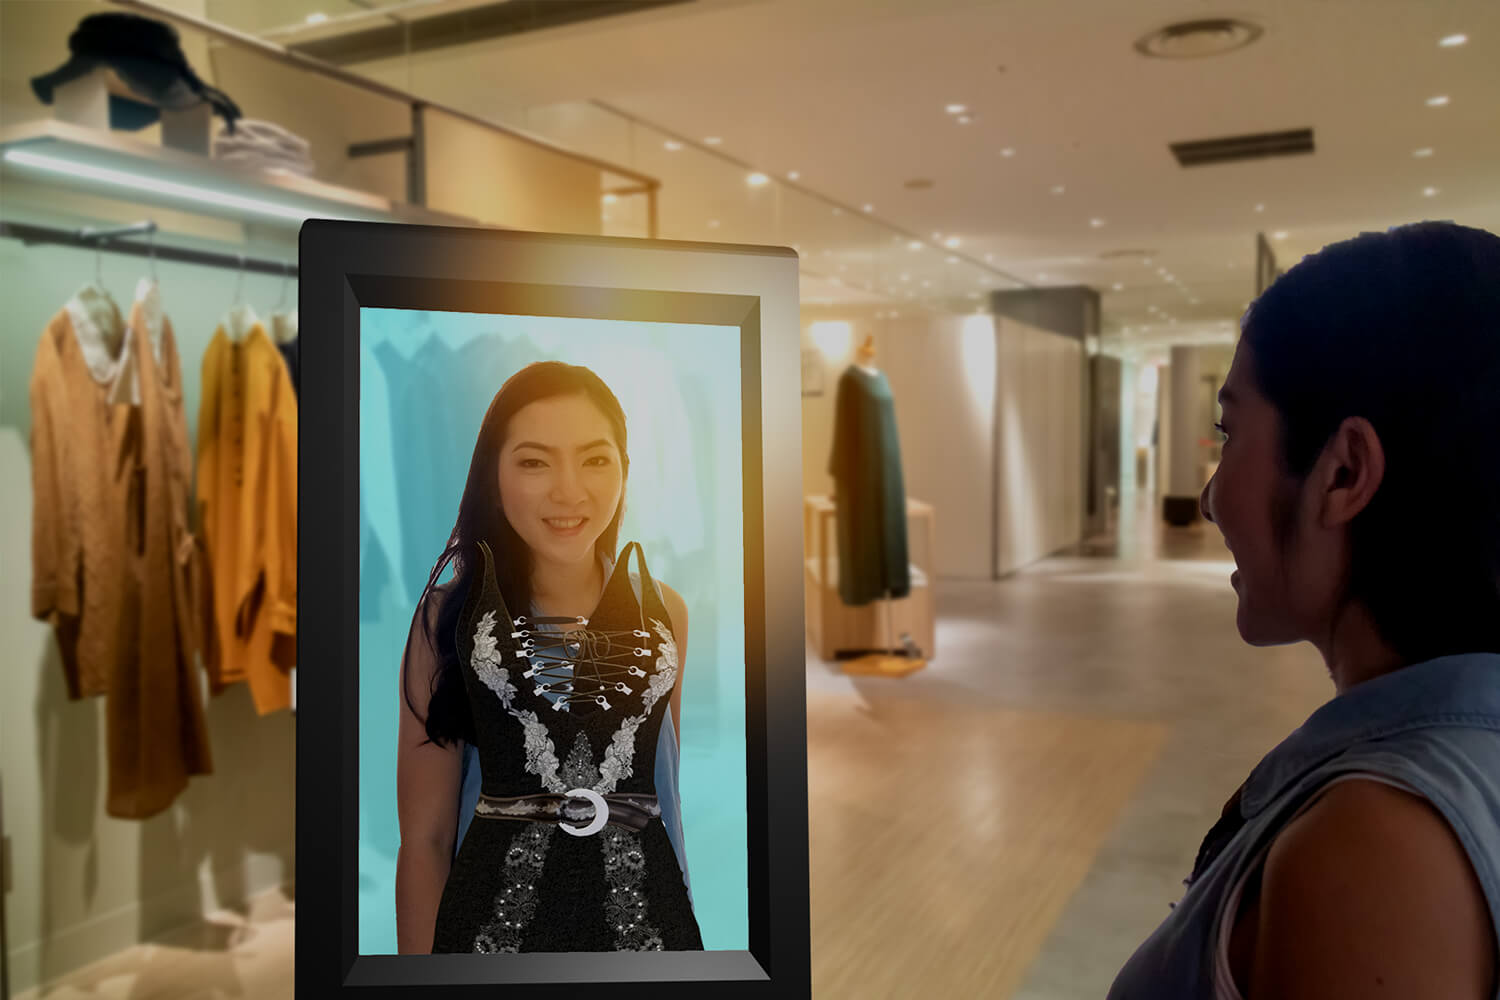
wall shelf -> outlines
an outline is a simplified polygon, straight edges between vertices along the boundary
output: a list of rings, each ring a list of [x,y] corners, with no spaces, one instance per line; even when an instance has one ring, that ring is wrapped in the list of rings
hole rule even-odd
[[[478,226],[473,219],[405,204],[380,195],[334,185],[288,172],[256,169],[145,142],[127,133],[100,130],[45,118],[0,130],[0,177],[33,181],[130,201],[240,221],[249,220],[295,230],[310,217],[457,226]],[[27,153],[67,164],[77,170],[62,171],[24,164]],[[205,192],[218,198],[203,198]]]

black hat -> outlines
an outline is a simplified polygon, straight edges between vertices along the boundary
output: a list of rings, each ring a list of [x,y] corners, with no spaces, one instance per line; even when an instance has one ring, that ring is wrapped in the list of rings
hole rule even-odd
[[[160,107],[183,111],[207,100],[226,121],[229,132],[233,132],[235,119],[241,117],[241,111],[227,95],[200,80],[189,65],[181,49],[176,29],[167,24],[129,13],[103,13],[86,16],[67,40],[73,57],[60,68],[31,80],[32,89],[43,103],[51,105],[55,87],[86,75],[100,65],[111,67],[131,90],[146,100],[142,103],[110,95],[111,126],[136,131],[158,121]]]

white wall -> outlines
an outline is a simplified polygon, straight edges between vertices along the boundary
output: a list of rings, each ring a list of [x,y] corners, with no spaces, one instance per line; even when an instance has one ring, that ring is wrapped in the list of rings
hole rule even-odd
[[[1084,481],[1080,457],[1085,448],[1082,418],[1085,378],[1083,343],[1005,318],[997,319],[998,368],[997,375],[997,435],[995,531],[998,574],[1004,575],[1081,540]]]
[[[994,318],[988,315],[919,317],[884,321],[879,328],[880,366],[886,371],[895,398],[907,494],[934,505],[935,567],[942,577],[987,579],[993,577],[993,510],[994,424],[996,348]]]

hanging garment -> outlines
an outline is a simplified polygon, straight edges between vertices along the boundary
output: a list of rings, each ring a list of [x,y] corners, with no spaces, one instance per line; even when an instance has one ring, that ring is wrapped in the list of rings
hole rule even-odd
[[[284,361],[262,326],[255,322],[242,339],[234,339],[220,326],[205,353],[198,433],[198,501],[207,562],[210,611],[205,624],[206,659],[215,692],[246,679],[259,714],[265,714],[290,706],[289,672],[295,661],[296,609],[297,406]]]
[[[834,480],[838,551],[838,578],[840,597],[847,605],[862,605],[886,596],[901,598],[911,593],[907,533],[906,501],[893,396],[885,375],[852,365],[841,376],[837,388],[834,439],[828,469]]]
[[[100,295],[82,294],[69,303],[44,333],[33,375],[34,563],[33,612],[57,625],[71,696],[106,695],[107,813],[118,818],[143,819],[163,811],[186,786],[189,775],[211,773],[212,767],[200,690],[192,665],[197,645],[198,554],[188,523],[190,463],[179,360],[170,325],[162,313],[155,284],[142,282],[128,325],[118,324],[118,311]]]
[[[489,549],[481,543],[477,578],[460,617],[457,638],[482,763],[483,794],[450,872],[436,917],[433,953],[545,951],[702,950],[702,940],[672,844],[664,826],[653,777],[658,736],[677,680],[677,657],[670,618],[640,556],[641,595],[638,600],[625,567],[639,546],[627,544],[592,616],[563,643],[531,629],[527,615],[513,621],[500,594]],[[566,680],[551,680],[553,667],[568,666]]]
[[[30,383],[33,502],[32,537],[32,614],[54,626],[70,697],[75,699],[103,694],[126,652],[117,642],[126,596],[124,500],[126,483],[119,472],[127,427],[126,411],[111,402],[127,352],[127,326],[114,301],[93,287],[82,290],[52,319],[39,342]]]

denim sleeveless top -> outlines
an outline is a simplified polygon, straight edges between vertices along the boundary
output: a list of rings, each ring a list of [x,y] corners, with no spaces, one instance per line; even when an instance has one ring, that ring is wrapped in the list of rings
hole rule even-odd
[[[1500,654],[1476,653],[1441,657],[1368,680],[1325,704],[1255,767],[1240,793],[1239,810],[1245,823],[1190,886],[1167,918],[1124,965],[1107,997],[1111,1000],[1209,1000],[1237,995],[1218,956],[1223,949],[1221,930],[1236,887],[1253,869],[1273,839],[1319,789],[1343,777],[1362,775],[1403,787],[1423,797],[1444,817],[1464,848],[1480,884],[1495,926],[1500,928]]]
[[[655,760],[654,779],[661,811],[661,818],[683,874],[684,883],[688,888],[690,902],[691,891],[683,842],[680,795],[678,786],[679,750],[670,709],[666,714],[660,728]],[[481,771],[477,748],[472,744],[465,744],[462,766],[462,782],[459,806],[458,826],[454,849],[456,855],[474,815],[481,793]],[[602,561],[604,565],[604,575],[607,580],[614,569],[614,560],[606,557]],[[632,573],[631,580],[639,597],[640,581],[638,574]],[[659,598],[662,594],[659,583],[653,579]],[[531,614],[537,617],[539,610],[533,604]]]

